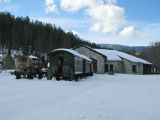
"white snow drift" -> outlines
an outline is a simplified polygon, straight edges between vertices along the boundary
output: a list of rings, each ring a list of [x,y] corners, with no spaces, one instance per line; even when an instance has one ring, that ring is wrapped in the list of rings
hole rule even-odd
[[[12,76],[7,73],[0,73],[0,119],[3,120],[160,120],[160,81],[160,75],[127,75],[123,74],[109,75],[95,75],[86,79],[83,79],[78,82],[70,81],[64,81],[46,80],[45,78],[42,80],[35,79],[31,80],[26,79],[16,80],[14,76]]]

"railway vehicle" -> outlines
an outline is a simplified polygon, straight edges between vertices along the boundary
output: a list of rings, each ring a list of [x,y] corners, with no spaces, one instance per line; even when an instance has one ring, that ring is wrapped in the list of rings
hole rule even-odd
[[[81,78],[93,75],[93,71],[92,60],[89,58],[71,49],[67,49],[61,48],[62,49],[57,49],[52,51],[48,54],[49,62],[47,75],[47,79],[50,80],[54,77],[54,78],[58,80],[62,79],[71,80],[76,80],[76,81],[80,78]]]

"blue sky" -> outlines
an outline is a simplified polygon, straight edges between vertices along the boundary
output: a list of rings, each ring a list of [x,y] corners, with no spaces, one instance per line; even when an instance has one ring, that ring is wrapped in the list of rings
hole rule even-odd
[[[160,21],[159,11],[160,9],[159,4],[160,6],[160,1],[158,0],[130,0],[132,1],[126,0],[122,0],[118,1],[119,5],[125,8],[127,16],[129,17],[129,19],[137,21],[141,21],[156,22]]]
[[[159,32],[160,34],[160,17],[159,13],[160,9],[160,0],[0,0],[0,11],[7,11],[17,16],[28,16],[33,20],[37,19],[43,22],[51,23],[61,27],[66,31],[72,31],[80,37],[86,40],[97,43],[116,44],[128,45],[132,46],[134,45],[138,46],[142,45],[146,46],[151,44],[153,42],[160,41]]]

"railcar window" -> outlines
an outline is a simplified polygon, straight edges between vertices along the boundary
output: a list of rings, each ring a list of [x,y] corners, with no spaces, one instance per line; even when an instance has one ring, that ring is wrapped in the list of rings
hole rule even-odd
[[[75,58],[75,72],[83,72],[83,59],[79,58]]]

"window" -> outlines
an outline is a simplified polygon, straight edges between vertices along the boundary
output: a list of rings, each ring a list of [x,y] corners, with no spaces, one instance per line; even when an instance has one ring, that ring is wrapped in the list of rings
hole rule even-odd
[[[75,72],[83,72],[83,59],[76,57],[75,58]]]
[[[132,65],[132,72],[135,73],[137,72],[137,66],[136,65]]]

